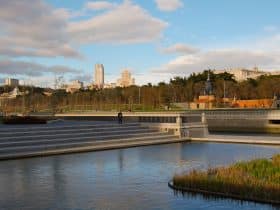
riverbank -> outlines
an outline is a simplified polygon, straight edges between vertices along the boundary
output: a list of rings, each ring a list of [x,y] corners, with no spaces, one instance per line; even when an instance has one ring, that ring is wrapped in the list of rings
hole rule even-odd
[[[273,156],[272,160],[264,159],[253,160],[248,162],[240,162],[228,167],[224,167],[209,169],[204,172],[194,170],[185,175],[175,175],[169,186],[176,190],[181,191],[192,192],[224,197],[227,197],[235,199],[275,204],[280,205],[280,154]]]

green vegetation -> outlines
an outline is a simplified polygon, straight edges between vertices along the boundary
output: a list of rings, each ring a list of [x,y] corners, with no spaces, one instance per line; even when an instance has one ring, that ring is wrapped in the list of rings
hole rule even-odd
[[[193,191],[200,190],[216,193],[220,193],[230,197],[239,197],[248,200],[275,202],[280,203],[280,154],[274,156],[271,160],[263,159],[254,160],[247,162],[243,162],[237,163],[229,167],[225,167],[210,169],[205,172],[201,172],[195,170],[186,175],[175,175],[173,179],[173,184],[175,187],[193,190]]]
[[[20,91],[28,91],[30,94],[23,99],[21,96],[14,100],[9,100],[2,104],[2,109],[6,112],[20,112],[24,103],[26,111],[51,111],[55,112],[66,111],[90,111],[94,110],[111,111],[115,111],[120,109],[124,110],[139,111],[159,111],[171,108],[172,111],[179,109],[172,104],[192,101],[204,92],[205,82],[207,80],[208,70],[202,73],[192,74],[188,77],[175,77],[168,83],[161,82],[156,85],[149,84],[141,86],[134,86],[123,88],[118,87],[113,89],[95,90],[82,90],[73,94],[67,93],[63,90],[54,90],[31,87],[19,87]],[[243,99],[273,98],[274,94],[280,95],[280,76],[261,76],[255,80],[251,79],[239,83],[235,81],[234,76],[228,73],[215,74],[210,71],[210,75],[214,90],[214,94],[218,99],[224,97],[224,84],[225,86],[226,97],[232,98]],[[0,87],[0,94],[11,91],[12,87]],[[43,95],[45,91],[53,92],[52,96]],[[223,107],[223,104],[215,104],[219,107]]]

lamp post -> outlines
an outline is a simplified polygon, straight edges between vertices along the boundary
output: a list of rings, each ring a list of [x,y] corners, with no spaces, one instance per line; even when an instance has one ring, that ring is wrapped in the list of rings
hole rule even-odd
[[[141,86],[139,86],[138,92],[138,96],[139,106],[141,103]]]

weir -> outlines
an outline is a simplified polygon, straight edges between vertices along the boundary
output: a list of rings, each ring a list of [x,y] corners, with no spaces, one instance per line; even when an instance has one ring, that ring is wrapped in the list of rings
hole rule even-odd
[[[196,114],[192,115],[188,115],[183,113],[124,113],[124,124],[118,124],[116,117],[116,113],[97,113],[92,114],[77,114],[57,115],[56,117],[64,120],[55,122],[45,125],[0,125],[0,160],[12,159],[28,157],[54,155],[70,153],[86,152],[140,146],[175,143],[189,141],[192,137],[203,138],[208,134],[207,125],[203,123],[201,115]]]
[[[239,109],[235,110],[233,109],[231,110],[210,110],[205,112],[210,132],[211,131],[219,131],[242,132],[248,132],[269,133],[276,133],[280,134],[280,110],[274,109],[245,109],[241,110]]]
[[[137,122],[143,125],[148,127],[157,129],[163,132],[171,133],[180,138],[190,138],[195,137],[199,138],[208,136],[208,127],[206,117],[204,113],[197,113],[175,112],[124,112],[123,114],[124,122]],[[106,121],[116,121],[117,112],[95,112],[93,113],[77,113],[57,114],[56,117],[67,120],[83,120]]]

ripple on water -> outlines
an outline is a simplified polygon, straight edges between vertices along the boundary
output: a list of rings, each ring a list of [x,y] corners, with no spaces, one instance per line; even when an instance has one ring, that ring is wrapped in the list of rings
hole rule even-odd
[[[258,157],[270,157],[274,154],[280,152],[280,147],[272,146],[261,146],[230,144],[191,143],[142,147],[108,151],[74,154],[40,158],[5,161],[0,162],[0,209],[97,209],[195,209],[205,209],[214,210],[219,209],[240,210],[257,209],[272,210],[271,206],[267,205],[255,204],[251,202],[241,202],[228,199],[207,199],[201,196],[187,196],[175,195],[172,190],[168,188],[167,183],[175,173],[183,173],[193,169],[205,169],[211,166],[227,165],[240,160],[246,160]]]

